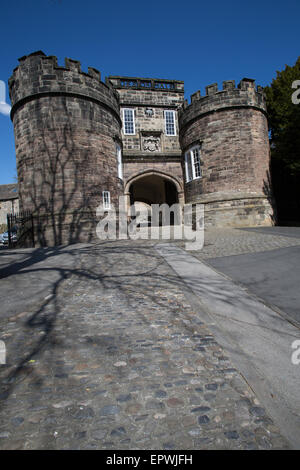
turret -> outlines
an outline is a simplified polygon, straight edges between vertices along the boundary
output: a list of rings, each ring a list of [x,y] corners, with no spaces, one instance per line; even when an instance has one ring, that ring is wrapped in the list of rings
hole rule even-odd
[[[36,238],[41,245],[48,245],[90,240],[96,233],[96,208],[102,203],[103,191],[109,191],[111,203],[116,205],[118,197],[123,192],[123,182],[118,177],[117,146],[121,147],[121,124],[118,97],[114,89],[101,81],[100,71],[89,66],[88,73],[82,72],[80,62],[70,59],[65,59],[65,67],[58,66],[56,56],[46,56],[41,50],[19,59],[19,64],[9,81],[10,94],[12,105],[11,116],[14,126],[21,210],[27,210],[33,213],[36,231]]]
[[[219,91],[217,83],[207,86],[205,96],[198,91],[191,96],[191,103],[185,102],[179,111],[180,142],[184,157],[185,179],[185,203],[200,202],[205,204],[206,217],[205,221],[206,225],[226,226],[269,225],[273,223],[273,215],[269,166],[269,145],[265,98],[261,87],[256,88],[254,79],[244,78],[236,88],[233,80],[223,81],[223,89]]]

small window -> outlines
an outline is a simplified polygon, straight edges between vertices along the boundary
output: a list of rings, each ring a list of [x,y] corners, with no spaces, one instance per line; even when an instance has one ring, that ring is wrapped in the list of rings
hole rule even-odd
[[[193,165],[192,164],[193,172],[193,178],[195,179],[201,177],[201,172],[200,155],[200,151],[199,147],[197,147],[191,150],[192,157],[192,161]]]
[[[134,109],[128,108],[124,108],[123,111],[123,126],[124,134],[129,135],[134,135],[135,133],[134,111]]]
[[[176,134],[175,121],[175,111],[165,111],[165,127],[166,135],[173,136],[177,135]]]
[[[121,148],[117,143],[116,148],[117,155],[118,173],[118,177],[121,179],[123,179],[123,175],[122,160],[122,153]]]
[[[202,176],[201,165],[200,152],[200,148],[201,147],[197,146],[190,149],[190,150],[185,153],[185,170],[186,182],[188,182],[192,180],[200,178]]]
[[[103,209],[105,210],[109,210],[111,208],[110,197],[110,192],[108,191],[103,191],[102,195],[103,199]]]

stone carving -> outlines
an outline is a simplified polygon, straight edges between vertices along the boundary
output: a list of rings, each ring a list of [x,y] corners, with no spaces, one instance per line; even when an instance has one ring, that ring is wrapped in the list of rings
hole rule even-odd
[[[159,151],[160,137],[150,136],[149,137],[145,137],[143,141],[143,150],[152,152],[155,151]]]
[[[148,117],[152,117],[153,115],[153,109],[151,108],[146,108],[145,111],[145,115]]]

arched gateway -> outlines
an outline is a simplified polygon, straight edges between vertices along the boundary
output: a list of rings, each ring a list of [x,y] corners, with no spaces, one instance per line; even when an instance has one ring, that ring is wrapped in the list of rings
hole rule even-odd
[[[136,208],[129,213],[131,215],[138,211],[145,214],[145,219],[151,215],[151,204],[166,204],[170,206],[174,204],[179,203],[182,207],[184,198],[182,186],[176,178],[161,171],[155,170],[148,170],[139,173],[129,178],[125,186],[125,194],[127,197],[127,205]]]

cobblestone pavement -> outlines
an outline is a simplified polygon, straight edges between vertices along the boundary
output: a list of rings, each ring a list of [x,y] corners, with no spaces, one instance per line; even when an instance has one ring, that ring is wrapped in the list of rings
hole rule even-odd
[[[232,228],[215,229],[211,228],[205,232],[205,238],[203,250],[198,251],[193,251],[192,254],[201,260],[201,259],[205,259],[243,254],[250,253],[254,253],[273,250],[280,248],[283,248],[300,245],[300,238],[288,236],[284,236],[276,234],[277,227],[274,227],[274,232],[270,233],[268,232],[264,233],[245,229],[230,229]],[[183,243],[179,242],[180,247],[184,247]]]
[[[289,447],[245,381],[232,364],[201,318],[201,310],[194,307],[186,288],[149,242],[118,241],[78,246],[69,253],[75,258],[74,267],[59,267],[59,254],[48,270],[57,272],[50,296],[36,301],[35,307],[19,312],[2,322],[0,338],[5,340],[8,354],[7,364],[0,366],[1,379],[0,398],[0,449],[276,449],[284,449]],[[35,268],[34,253],[29,251],[26,267],[18,273],[19,278]],[[46,275],[39,264],[40,276]],[[13,283],[15,275],[10,274]]]

